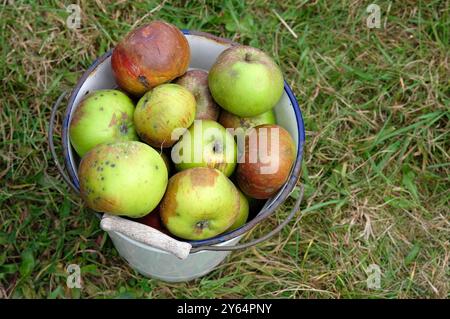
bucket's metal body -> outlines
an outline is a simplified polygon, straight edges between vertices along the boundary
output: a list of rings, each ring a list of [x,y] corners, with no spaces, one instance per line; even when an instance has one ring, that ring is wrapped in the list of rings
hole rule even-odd
[[[153,247],[148,246],[131,239],[120,233],[114,232],[108,232],[114,244],[119,253],[129,264],[134,269],[145,276],[154,278],[170,282],[182,282],[191,280],[205,275],[211,271],[226,258],[230,251],[207,251],[205,250],[190,254],[186,259],[182,260],[176,257],[172,254]],[[236,245],[240,240],[242,235],[218,245]]]
[[[132,267],[145,276],[153,277],[166,281],[174,282],[187,281],[205,275],[216,267],[229,253],[228,247],[236,247],[245,232],[256,225],[260,220],[269,216],[279,205],[285,201],[295,186],[299,177],[303,147],[305,136],[303,121],[299,106],[289,86],[285,82],[285,92],[274,110],[277,119],[277,123],[289,131],[297,146],[297,158],[288,181],[277,195],[267,201],[265,206],[254,220],[237,230],[206,240],[192,242],[193,249],[187,259],[181,260],[171,254],[136,241],[120,233],[110,231],[109,235],[112,239],[119,253]],[[70,144],[68,129],[72,114],[83,96],[93,91],[101,89],[109,89],[117,87],[112,73],[110,61],[111,55],[110,51],[95,61],[78,82],[70,97],[63,123],[63,133],[62,140],[65,166],[74,188],[79,188],[79,183],[77,173],[78,159]],[[200,32],[183,31],[190,44],[191,52],[191,68],[208,70],[221,52],[233,44],[231,41]],[[51,137],[51,146],[53,143],[53,137]],[[223,251],[209,251],[223,249]],[[294,216],[291,212],[290,217]]]

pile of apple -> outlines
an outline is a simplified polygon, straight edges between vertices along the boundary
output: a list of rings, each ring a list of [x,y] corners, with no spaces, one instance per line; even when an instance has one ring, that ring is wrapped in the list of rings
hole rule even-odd
[[[88,207],[96,211],[132,218],[183,239],[194,240],[210,238],[245,225],[249,214],[249,200],[271,198],[287,180],[295,158],[295,146],[289,133],[275,123],[274,107],[282,96],[284,83],[280,69],[270,57],[259,49],[246,46],[235,45],[222,52],[210,70],[188,70],[190,59],[189,43],[181,32],[174,26],[165,22],[155,21],[131,31],[114,49],[111,60],[112,70],[119,88],[92,92],[85,96],[76,109],[72,117],[69,130],[72,146],[81,158],[78,171],[81,195]],[[269,150],[265,157],[258,155],[260,148]],[[233,135],[231,128],[240,132]],[[268,172],[267,167],[276,168]]]

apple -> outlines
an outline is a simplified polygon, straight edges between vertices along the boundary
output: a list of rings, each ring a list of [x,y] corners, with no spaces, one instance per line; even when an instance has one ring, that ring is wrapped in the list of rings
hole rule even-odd
[[[177,138],[172,139],[176,129],[181,131],[175,136],[179,137],[194,121],[196,109],[196,102],[194,96],[185,88],[177,84],[163,84],[154,88],[148,92],[139,100],[134,113],[134,122],[136,130],[141,139],[155,148],[170,147],[177,141]]]
[[[222,173],[218,170],[210,168],[200,167],[185,170],[176,174],[169,179],[168,187],[160,206],[160,211],[161,219],[166,228],[174,235],[184,239],[193,240],[199,240],[213,237],[227,230],[237,219],[240,209],[240,196],[238,190],[230,180]]]
[[[219,123],[226,128],[232,128],[234,129],[241,128],[245,131],[253,127],[264,124],[276,124],[275,113],[271,110],[256,116],[250,117],[240,117],[228,112],[223,110],[220,115],[219,119]]]
[[[238,228],[239,228],[245,224],[248,218],[249,214],[249,202],[245,195],[239,190],[240,200],[240,210],[238,216],[236,220],[233,224],[227,231],[232,231]]]
[[[159,210],[159,206],[156,208],[148,214],[136,220],[138,222],[146,225],[167,234],[168,232],[162,224],[161,221]]]
[[[169,82],[185,73],[189,65],[190,59],[190,50],[188,42],[180,30],[173,25],[162,21],[153,21],[132,31],[121,41],[117,45],[112,53],[111,64],[116,81],[120,87],[136,96],[141,96],[150,89],[162,83]]]
[[[110,214],[138,218],[147,214],[157,206],[162,198],[166,189],[168,181],[168,176],[165,164],[158,152],[146,144],[135,141],[128,141],[98,145],[91,150],[82,158],[78,170],[78,174],[80,182],[80,192],[81,196],[89,208],[99,212],[106,212]]]
[[[185,132],[177,144],[172,148],[171,157],[178,171],[196,167],[208,167],[218,169],[228,177],[235,171],[237,156],[237,150],[235,142],[232,135],[222,126],[218,123],[210,120],[195,120],[193,125]]]
[[[72,116],[69,129],[69,134],[71,143],[78,155],[81,157],[98,144],[107,143],[118,141],[129,141],[138,139],[133,123],[134,105],[131,99],[123,93],[117,90],[99,90],[91,93],[85,96],[78,105]]]
[[[136,221],[156,229],[161,231],[162,229],[162,227],[159,214],[157,210],[154,210],[148,214],[136,220]]]
[[[195,119],[201,120],[206,119],[217,121],[218,117],[219,117],[220,109],[213,99],[210,93],[208,85],[208,72],[201,70],[190,70],[174,82],[183,86],[189,90],[194,96],[196,100],[197,106],[196,115]]]
[[[268,111],[274,107],[282,96],[284,85],[282,72],[272,58],[262,51],[253,47],[237,45],[229,48],[221,53],[214,64],[209,71],[208,82],[211,93],[215,101],[223,108],[229,112],[241,117],[249,117],[258,115]]]
[[[246,135],[245,148],[243,153],[239,159],[236,175],[237,182],[241,190],[248,196],[258,199],[266,199],[272,196],[286,183],[295,160],[296,152],[294,141],[286,130],[280,126],[267,124],[250,129],[250,132]]]
[[[245,134],[249,129],[259,125],[266,124],[276,124],[275,113],[271,110],[256,116],[250,117],[239,117],[233,114],[223,110],[220,115],[219,119],[219,123],[226,128],[233,129],[234,133],[238,140],[241,138],[243,142]]]

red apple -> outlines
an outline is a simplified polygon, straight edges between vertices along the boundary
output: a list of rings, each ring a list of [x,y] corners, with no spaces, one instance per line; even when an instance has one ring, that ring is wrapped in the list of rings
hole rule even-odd
[[[139,97],[152,88],[158,85],[172,80],[184,74],[188,67],[190,60],[190,49],[187,40],[179,29],[171,24],[160,21],[154,21],[130,32],[115,48],[112,55],[111,63],[114,75],[119,86],[129,92]]]
[[[220,109],[213,99],[209,90],[208,83],[208,72],[201,70],[191,70],[187,72],[174,83],[176,83],[183,86],[189,90],[194,96],[196,100],[197,106],[196,115],[195,119],[200,120],[210,120],[217,121],[218,117],[219,117]]]
[[[165,233],[167,233],[167,229],[162,225],[161,220],[159,209],[159,205],[157,208],[145,216],[140,218],[136,220],[138,222],[146,225]]]
[[[258,199],[267,199],[274,195],[283,185],[287,180],[295,159],[296,151],[294,141],[285,129],[277,125],[265,124],[256,127],[250,130],[246,136],[244,152],[238,160],[237,177],[237,182],[241,190],[248,196]]]

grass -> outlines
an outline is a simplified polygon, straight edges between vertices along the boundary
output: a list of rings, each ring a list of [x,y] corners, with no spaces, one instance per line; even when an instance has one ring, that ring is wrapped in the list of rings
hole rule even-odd
[[[82,29],[72,30],[66,27],[67,12],[63,3],[50,1],[1,1],[0,9],[0,90],[0,298],[110,298],[119,297],[172,298],[229,298],[233,297],[302,298],[449,298],[450,141],[449,36],[449,0],[411,1],[374,1],[381,7],[381,29],[369,29],[366,25],[368,1],[284,1],[280,4],[270,1],[157,2],[153,1],[79,1],[82,11]],[[107,237],[99,228],[99,220],[84,208],[79,198],[68,190],[53,164],[48,147],[46,133],[51,106],[62,91],[69,90],[94,59],[115,45],[133,26],[154,19],[164,19],[182,28],[202,30],[265,50],[276,59],[299,100],[305,121],[307,135],[301,180],[306,192],[300,217],[285,228],[281,235],[250,249],[233,253],[219,268],[203,278],[188,283],[170,284],[142,277],[123,262]],[[286,216],[294,201],[289,199],[272,219],[249,233],[245,240],[257,237],[269,231]],[[83,289],[67,289],[65,269],[70,263],[82,266]],[[379,289],[368,289],[366,271],[371,264],[379,265],[382,275]],[[293,30],[287,29],[281,19]]]

